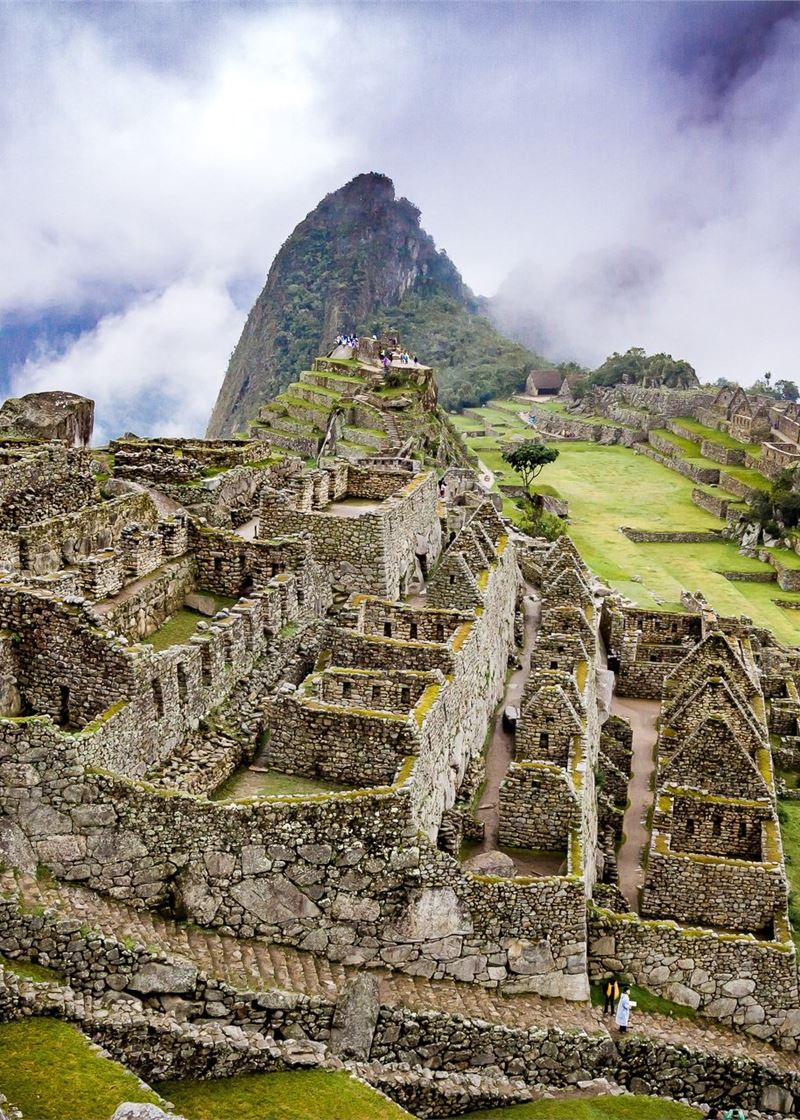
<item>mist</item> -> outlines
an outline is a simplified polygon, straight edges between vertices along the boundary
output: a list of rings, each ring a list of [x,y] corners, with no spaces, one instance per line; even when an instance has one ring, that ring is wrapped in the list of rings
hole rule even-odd
[[[422,211],[422,222],[507,330],[552,358],[595,366],[610,352],[638,345],[690,360],[704,381],[726,376],[749,384],[769,368],[776,378],[797,378],[795,306],[800,280],[800,7],[795,4],[549,4],[33,5],[0,8],[0,55],[8,80],[0,93],[3,229],[0,235],[0,344],[20,329],[31,345],[7,347],[8,392],[67,388],[97,398],[100,439],[123,431],[201,434],[246,315],[280,245],[321,196],[363,170],[383,170]]]

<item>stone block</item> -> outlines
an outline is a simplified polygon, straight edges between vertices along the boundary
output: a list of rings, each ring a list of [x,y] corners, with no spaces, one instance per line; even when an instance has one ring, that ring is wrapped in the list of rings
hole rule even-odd
[[[166,993],[171,994],[194,994],[197,982],[197,970],[192,964],[181,962],[163,963],[149,960],[129,980],[126,986],[129,990],[142,994]]]
[[[230,891],[231,897],[261,922],[270,925],[279,925],[288,923],[300,918],[319,917],[320,911],[316,904],[288,880],[280,877],[280,879],[246,879],[232,887]]]

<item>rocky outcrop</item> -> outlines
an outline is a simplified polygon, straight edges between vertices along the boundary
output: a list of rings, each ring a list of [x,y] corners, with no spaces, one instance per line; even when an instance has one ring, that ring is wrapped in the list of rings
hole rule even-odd
[[[354,329],[379,308],[396,305],[406,292],[429,288],[464,303],[470,298],[456,269],[419,224],[420,211],[407,200],[396,198],[393,182],[383,174],[361,174],[325,198],[295,229],[275,258],[265,286],[250,313],[231,360],[209,424],[208,435],[226,436],[243,427],[255,416],[260,406],[282,389],[341,331]]]
[[[72,446],[88,446],[92,437],[94,418],[94,401],[76,394],[60,391],[28,394],[19,398],[8,398],[0,409],[0,438],[17,437],[28,437],[43,440],[61,440]]]

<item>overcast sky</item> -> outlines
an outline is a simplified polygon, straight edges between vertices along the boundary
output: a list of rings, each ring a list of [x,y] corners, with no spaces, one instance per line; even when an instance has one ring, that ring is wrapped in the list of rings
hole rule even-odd
[[[800,4],[591,4],[429,3],[408,4],[0,4],[0,151],[0,357],[13,393],[60,387],[97,398],[101,438],[124,430],[201,434],[247,312],[282,241],[321,197],[361,171],[382,170],[422,209],[422,224],[450,255],[476,293],[501,296],[508,315],[533,325],[547,354],[595,365],[610,351],[637,344],[688,359],[707,380],[725,375],[749,382],[769,368],[775,377],[797,378],[800,278]]]

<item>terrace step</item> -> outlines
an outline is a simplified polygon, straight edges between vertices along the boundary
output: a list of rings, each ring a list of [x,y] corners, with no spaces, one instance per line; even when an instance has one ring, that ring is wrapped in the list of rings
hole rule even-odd
[[[240,989],[249,991],[276,988],[334,1001],[345,982],[363,970],[364,965],[346,965],[286,946],[259,941],[239,939],[208,929],[180,923],[71,884],[57,884],[6,871],[0,878],[0,890],[20,892],[26,908],[45,907],[82,922],[97,932],[116,939],[131,938],[145,946],[189,959],[201,970]],[[434,981],[375,967],[382,1005],[420,1012],[431,1011],[461,1015],[509,1027],[539,1027],[602,1033],[609,1024],[598,1009],[582,1004],[528,994],[503,995],[497,991],[454,981]],[[796,1070],[796,1055],[775,1050],[768,1044],[704,1021],[678,1020],[637,1010],[630,1033],[653,1037],[677,1046],[694,1048],[730,1057],[731,1053],[763,1063],[783,1072]]]

